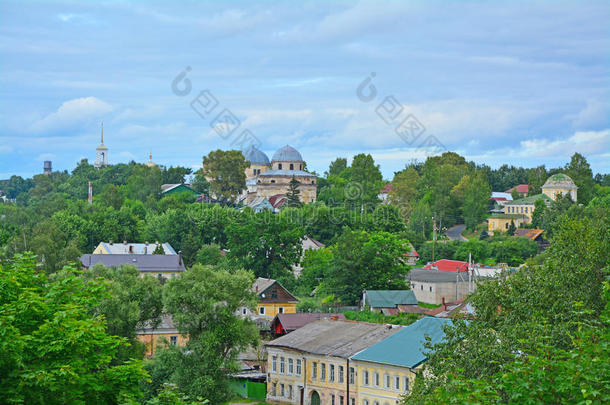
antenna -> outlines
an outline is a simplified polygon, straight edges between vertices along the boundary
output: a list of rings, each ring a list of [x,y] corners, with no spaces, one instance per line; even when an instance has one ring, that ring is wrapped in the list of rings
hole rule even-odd
[[[103,121],[101,124],[101,144],[103,144]]]

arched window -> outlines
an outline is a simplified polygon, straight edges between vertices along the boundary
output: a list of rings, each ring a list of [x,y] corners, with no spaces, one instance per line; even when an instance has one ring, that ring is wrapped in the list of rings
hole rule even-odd
[[[315,186],[315,181],[313,180],[312,179],[311,184],[314,184]]]
[[[291,163],[289,167],[290,167],[290,170],[294,170],[294,165]]]
[[[281,170],[282,170],[282,165],[280,162],[278,165],[278,169]]]
[[[275,180],[272,180],[269,182],[274,183],[275,183]]]

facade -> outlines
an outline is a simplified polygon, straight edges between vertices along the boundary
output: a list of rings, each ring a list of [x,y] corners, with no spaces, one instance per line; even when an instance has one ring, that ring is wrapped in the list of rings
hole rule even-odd
[[[50,175],[52,172],[52,161],[44,161],[43,166],[43,174],[46,175]]]
[[[109,165],[108,164],[108,148],[104,145],[103,140],[103,125],[102,123],[101,136],[101,141],[100,145],[96,148],[96,159],[94,165],[94,167],[98,168]]]
[[[292,266],[293,273],[297,278],[300,276],[302,269],[301,263],[307,250],[317,250],[321,248],[325,247],[325,245],[318,241],[306,235],[302,240],[302,250],[301,261],[297,264]]]
[[[121,243],[115,243],[111,242],[100,242],[93,252],[93,254],[152,254],[159,244],[157,241],[153,244],[145,243],[129,243],[125,242]],[[160,244],[166,255],[175,255],[177,254],[169,243]]]
[[[81,264],[86,270],[98,264],[104,265],[106,267],[118,267],[122,265],[131,265],[136,267],[142,276],[147,274],[159,279],[167,279],[175,277],[186,270],[182,258],[181,254],[167,254],[163,255],[147,254],[85,254],[81,256]]]
[[[411,286],[411,290],[418,301],[430,304],[440,305],[445,301],[456,301],[465,297],[477,287],[475,281],[479,278],[473,275],[469,276],[468,272],[449,272],[426,269],[412,269],[408,274],[408,278]]]
[[[393,405],[399,403],[402,395],[410,391],[415,378],[426,358],[424,354],[426,337],[430,338],[432,343],[438,343],[444,336],[443,326],[451,323],[451,320],[431,317],[425,317],[410,325],[399,330],[390,336],[351,357],[351,364],[357,369],[357,400],[359,405]]]
[[[357,372],[354,366],[350,364],[349,358],[355,354],[397,332],[401,327],[369,323],[325,319],[307,324],[303,327],[266,344],[268,355],[267,402],[279,404],[313,404],[355,405],[357,401],[356,381]]]
[[[556,200],[560,195],[570,195],[572,201],[577,202],[577,187],[573,181],[570,177],[562,173],[558,173],[550,176],[542,187],[542,192],[552,200]]]
[[[252,146],[244,154],[245,159],[249,161],[250,165],[246,170],[246,179],[247,193],[244,197],[247,203],[258,197],[264,197],[268,199],[274,196],[287,194],[290,181],[294,178],[299,182],[300,200],[304,203],[315,202],[317,193],[316,176],[305,171],[306,164],[299,152],[287,144],[275,152],[271,160],[261,151]]]
[[[163,315],[160,325],[153,329],[150,325],[147,325],[143,328],[136,331],[137,338],[146,348],[145,352],[148,357],[153,357],[159,344],[165,339],[171,345],[184,346],[188,340],[188,337],[180,334],[173,324],[172,317],[169,315]]]
[[[249,308],[243,307],[239,309],[240,315],[245,316],[251,316],[263,318],[270,322],[277,314],[292,313],[296,313],[296,306],[298,299],[285,289],[280,283],[273,279],[263,278],[259,277],[254,283],[252,288],[257,295],[258,299],[255,315],[251,313]]]

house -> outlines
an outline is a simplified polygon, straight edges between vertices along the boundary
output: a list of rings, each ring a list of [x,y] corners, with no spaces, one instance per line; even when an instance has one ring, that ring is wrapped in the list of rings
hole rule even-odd
[[[530,196],[510,201],[504,204],[504,213],[496,214],[492,214],[488,219],[488,231],[491,235],[495,232],[506,232],[510,227],[511,221],[517,229],[521,224],[527,224],[531,223],[536,201],[541,200],[548,204],[552,201],[546,194],[538,194],[536,195]]]
[[[470,318],[474,316],[475,312],[473,307],[470,303],[466,302],[465,297],[458,300],[451,302],[447,302],[443,301],[439,307],[430,310],[426,312],[427,315],[434,316],[438,318]]]
[[[481,278],[477,275],[469,275],[467,271],[439,271],[425,268],[423,269],[412,269],[408,274],[408,279],[411,285],[411,290],[416,297],[417,301],[437,305],[442,304],[443,300],[458,300],[465,297],[477,287],[475,281]]]
[[[200,194],[194,190],[188,185],[180,183],[181,184],[163,184],[161,187],[161,194],[164,196],[173,194],[188,193],[196,197],[200,196]]]
[[[413,246],[411,246],[410,251],[405,254],[406,258],[407,256],[406,263],[408,265],[412,265],[410,266],[416,265],[418,258],[419,260],[419,255],[417,251],[415,250]]]
[[[441,259],[434,262],[435,263],[430,263],[425,266],[424,265],[424,269],[428,269],[449,272],[464,272],[468,271],[468,263],[463,261],[445,259]]]
[[[254,283],[252,288],[257,295],[258,301],[257,303],[256,314],[251,314],[249,309],[245,307],[239,309],[240,315],[244,316],[259,317],[263,318],[269,321],[274,318],[277,314],[290,313],[296,313],[296,306],[298,299],[285,289],[280,283],[273,279],[263,278],[259,277]],[[267,328],[270,326],[267,324]]]
[[[332,313],[281,313],[276,315],[271,324],[270,330],[273,336],[278,337],[296,330],[312,322],[322,319],[330,318],[342,320],[346,320],[345,315],[342,313],[330,314]]]
[[[302,269],[301,263],[307,250],[317,250],[321,248],[325,247],[325,245],[318,241],[306,235],[305,235],[301,242],[302,244],[302,252],[301,259],[299,263],[292,266],[293,273],[297,278],[300,276]]]
[[[136,334],[137,338],[141,343],[145,345],[145,352],[148,357],[153,357],[159,344],[160,344],[164,338],[170,345],[184,346],[188,340],[188,337],[180,334],[175,326],[174,326],[171,315],[164,314],[161,319],[161,323],[157,327],[153,328],[150,324],[145,325],[142,329],[137,329]]]
[[[520,197],[527,197],[527,196],[529,192],[529,185],[527,184],[520,184],[507,190],[504,192],[511,194],[512,197],[512,191],[516,190]]]
[[[285,195],[281,194],[277,194],[270,197],[269,196],[269,201],[273,207],[275,212],[279,212],[282,207],[284,206],[287,201],[287,197]]]
[[[531,228],[531,229],[522,228],[520,229],[516,229],[514,236],[519,237],[524,237],[529,239],[529,240],[537,242],[540,250],[542,250],[550,246],[550,243],[543,238],[542,235],[545,231],[542,229]]]
[[[264,210],[274,211],[274,207],[271,204],[267,198],[259,196],[260,197],[255,197],[252,201],[247,204],[247,206],[251,208],[256,212],[260,212]]]
[[[383,203],[387,203],[388,201],[389,194],[392,190],[392,184],[388,183],[381,189],[377,197]]]
[[[562,173],[558,173],[550,176],[542,187],[542,192],[552,200],[556,200],[559,196],[564,195],[562,196],[569,195],[573,202],[577,202],[577,188],[578,188],[570,177]]]
[[[503,206],[506,202],[514,200],[513,199],[511,193],[505,192],[492,192],[491,197],[491,199],[495,201],[498,205]]]
[[[452,324],[449,319],[425,317],[387,337],[377,343],[350,357],[350,363],[357,371],[356,387],[358,405],[399,404],[401,396],[410,391],[417,374],[426,360],[425,345],[428,338],[432,344],[440,342],[445,337],[444,326]]]
[[[361,310],[367,306],[370,307],[370,311],[381,312],[385,315],[394,315],[400,312],[400,307],[409,306],[413,306],[418,307],[418,301],[413,291],[409,290],[364,290],[362,295],[361,306]],[[412,311],[403,311],[406,312],[414,312]]]
[[[123,265],[131,265],[136,266],[141,275],[147,274],[160,279],[166,279],[175,277],[186,270],[181,254],[168,254],[164,255],[144,254],[85,254],[81,256],[81,264],[86,270],[98,264],[108,267],[117,267]]]
[[[97,247],[93,250],[92,254],[153,254],[153,253],[159,245],[159,241],[152,244],[147,243],[129,243],[125,242],[121,243],[113,243],[113,240],[108,242],[100,242]],[[163,243],[161,246],[165,255],[175,255],[177,254],[169,243]]]
[[[356,386],[356,369],[350,362],[350,357],[396,333],[401,327],[388,325],[327,319],[323,319],[308,324],[303,327],[265,344],[268,354],[267,402],[283,404],[344,404],[355,405],[357,397]]]

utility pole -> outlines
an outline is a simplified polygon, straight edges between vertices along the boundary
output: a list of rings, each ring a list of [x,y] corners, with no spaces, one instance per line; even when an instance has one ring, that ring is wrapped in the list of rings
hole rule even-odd
[[[433,241],[432,260],[432,267],[436,266],[435,265],[435,248],[436,232],[435,215],[434,215],[432,219],[433,219]]]

